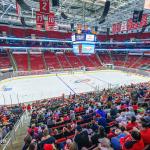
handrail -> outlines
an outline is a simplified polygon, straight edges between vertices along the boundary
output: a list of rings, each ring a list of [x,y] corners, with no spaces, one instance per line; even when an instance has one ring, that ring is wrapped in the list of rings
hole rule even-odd
[[[4,145],[3,143],[3,147],[2,150],[7,150],[7,146],[8,148],[9,144],[12,144],[12,142],[15,138],[16,140],[16,133],[18,130],[18,128],[22,126],[25,120],[26,112],[24,112],[21,116],[19,120],[15,123],[13,130],[12,130],[5,136],[3,140],[4,142],[7,141]]]

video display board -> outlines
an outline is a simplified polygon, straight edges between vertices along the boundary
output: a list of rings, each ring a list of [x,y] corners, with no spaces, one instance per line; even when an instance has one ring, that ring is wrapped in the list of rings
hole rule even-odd
[[[73,52],[76,54],[94,54],[95,52],[95,44],[88,44],[82,43],[84,44],[74,44],[73,47]]]

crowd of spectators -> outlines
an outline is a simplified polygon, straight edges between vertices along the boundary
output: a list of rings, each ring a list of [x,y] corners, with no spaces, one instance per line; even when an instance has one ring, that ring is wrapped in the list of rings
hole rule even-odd
[[[12,130],[15,124],[20,118],[23,112],[22,107],[20,106],[0,106],[0,144],[3,144],[3,140],[8,133]]]
[[[93,150],[148,150],[150,145],[150,109],[149,105],[150,95],[150,83],[142,83],[138,84],[133,84],[129,86],[124,86],[117,89],[112,89],[104,90],[100,92],[93,92],[84,94],[76,95],[70,95],[69,98],[56,98],[49,100],[45,100],[40,102],[36,102],[32,104],[32,108],[30,125],[27,131],[27,135],[24,139],[24,144],[22,150],[53,150],[57,149],[68,150]]]

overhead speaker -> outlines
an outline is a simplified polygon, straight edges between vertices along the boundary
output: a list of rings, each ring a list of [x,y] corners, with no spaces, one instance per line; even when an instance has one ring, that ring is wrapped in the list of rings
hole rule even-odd
[[[54,7],[59,6],[59,0],[52,0],[52,6]]]
[[[141,22],[143,14],[143,9],[142,11],[136,10],[134,10],[133,15],[133,19],[132,20],[134,23]]]
[[[98,32],[98,26],[93,27],[95,28],[95,32]]]
[[[99,24],[101,24],[105,22],[105,18],[107,17],[110,7],[110,1],[106,1],[103,12],[101,18],[100,16]]]
[[[71,31],[75,30],[74,29],[74,23],[71,23],[70,25],[71,27]]]
[[[25,18],[24,17],[20,17],[20,20],[23,27],[32,27],[33,29],[33,26],[26,23]]]
[[[138,21],[139,15],[139,11],[135,10],[134,10],[132,22],[137,23]]]
[[[106,1],[103,12],[101,17],[105,18],[107,15],[109,11],[110,7],[110,1]]]
[[[99,23],[100,24],[101,24],[105,22],[105,18],[100,18]]]
[[[67,14],[66,16],[64,12],[61,12],[61,16],[63,19],[67,19],[68,18]]]
[[[107,36],[109,36],[110,32],[110,28],[107,28]]]
[[[139,17],[138,21],[141,22],[142,21],[143,13],[143,9],[141,12],[140,10]]]
[[[32,8],[28,5],[26,4],[24,0],[16,0],[16,1],[20,6],[23,10],[32,10]]]
[[[20,20],[22,25],[25,26],[26,26],[26,25],[24,17],[21,17]]]

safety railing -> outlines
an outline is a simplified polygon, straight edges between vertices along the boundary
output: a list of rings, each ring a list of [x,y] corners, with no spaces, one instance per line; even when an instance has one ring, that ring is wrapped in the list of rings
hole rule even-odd
[[[16,139],[16,133],[17,133],[19,128],[21,128],[27,119],[27,114],[25,111],[20,118],[15,124],[13,128],[2,140],[0,144],[1,144],[2,150],[7,150],[9,146],[11,146]]]

